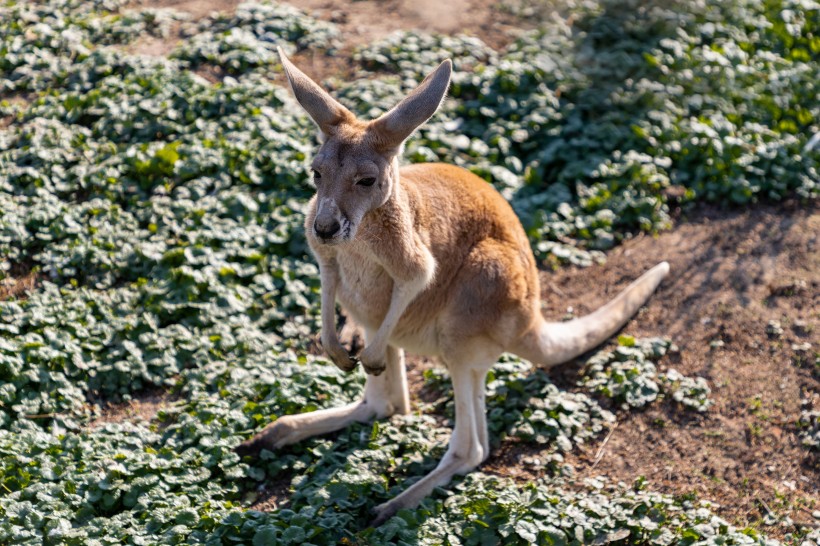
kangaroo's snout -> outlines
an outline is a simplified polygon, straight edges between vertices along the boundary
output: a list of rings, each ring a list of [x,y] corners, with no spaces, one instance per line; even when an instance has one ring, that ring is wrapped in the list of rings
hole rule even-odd
[[[344,217],[336,203],[331,197],[324,197],[318,200],[317,212],[313,224],[313,230],[316,237],[323,243],[335,243],[341,234]]]
[[[320,239],[325,239],[325,240],[333,238],[340,230],[340,223],[334,219],[326,220],[322,223],[318,218],[314,223],[313,227],[316,234]]]

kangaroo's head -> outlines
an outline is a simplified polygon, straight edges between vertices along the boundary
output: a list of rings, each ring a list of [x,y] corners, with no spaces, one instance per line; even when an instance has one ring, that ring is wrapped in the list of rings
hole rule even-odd
[[[360,120],[290,62],[280,47],[279,52],[285,73],[295,97],[319,128],[321,145],[312,163],[313,176],[317,190],[315,222],[307,228],[312,230],[316,240],[326,244],[335,244],[353,240],[362,220],[368,212],[385,204],[393,194],[398,180],[398,159],[405,140],[439,108],[448,88],[452,67],[451,62],[447,59],[411,93],[390,111],[373,121]]]

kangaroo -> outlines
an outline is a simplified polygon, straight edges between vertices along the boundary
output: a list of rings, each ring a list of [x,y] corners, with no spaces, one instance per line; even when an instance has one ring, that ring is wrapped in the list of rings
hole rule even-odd
[[[652,268],[606,305],[586,317],[564,322],[547,322],[541,315],[538,270],[525,231],[509,204],[488,182],[462,168],[446,164],[421,164],[399,167],[404,141],[439,109],[449,86],[452,64],[446,59],[394,108],[374,121],[360,120],[290,62],[282,49],[278,50],[285,74],[296,99],[318,126],[321,145],[311,165],[317,192],[309,204],[305,227],[308,243],[318,262],[321,282],[322,344],[330,359],[344,371],[354,370],[360,362],[367,376],[362,400],[337,408],[281,417],[236,449],[241,455],[258,455],[262,448],[272,450],[350,425],[410,412],[403,350],[435,358],[448,369],[454,390],[455,423],[447,451],[434,470],[393,499],[374,508],[376,527],[403,508],[413,508],[437,487],[476,468],[490,453],[485,407],[486,374],[505,351],[546,367],[565,362],[601,344],[618,330],[642,306],[670,270],[666,261]],[[364,328],[366,345],[358,359],[348,354],[337,338],[334,307],[337,301]]]

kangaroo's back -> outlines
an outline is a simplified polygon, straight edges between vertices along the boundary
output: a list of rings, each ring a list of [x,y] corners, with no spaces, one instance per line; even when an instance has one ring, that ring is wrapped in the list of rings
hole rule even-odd
[[[536,267],[527,236],[518,218],[509,204],[492,185],[464,168],[442,163],[423,163],[401,167],[400,180],[414,211],[417,231],[428,233],[434,256],[440,261],[452,261],[455,257],[467,252],[479,242],[485,239],[492,239],[520,250],[523,259],[520,266],[536,272]]]

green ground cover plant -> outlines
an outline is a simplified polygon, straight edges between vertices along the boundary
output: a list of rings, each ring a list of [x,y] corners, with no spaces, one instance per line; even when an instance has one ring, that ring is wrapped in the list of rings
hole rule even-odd
[[[231,73],[239,73],[262,67],[272,67],[279,63],[276,48],[280,45],[289,50],[315,48],[321,48],[330,52],[338,45],[338,31],[334,25],[307,16],[301,11],[284,4],[272,4],[268,3],[254,4],[240,4],[233,15],[217,14],[185,29],[183,35],[188,38],[172,53],[171,57],[188,61],[194,65],[208,63],[216,65]]]
[[[625,408],[641,408],[655,401],[661,396],[666,396],[686,407],[702,412],[707,410],[712,403],[709,399],[710,389],[702,377],[692,378],[684,376],[672,368],[665,373],[658,373],[656,365],[650,360],[663,356],[670,350],[677,350],[670,340],[657,338],[641,340],[636,340],[630,336],[619,336],[619,348],[612,351],[598,353],[587,362],[580,385],[590,389],[597,394],[611,399]]]
[[[285,89],[271,82],[275,48],[334,50],[339,30],[288,6],[268,2],[188,25],[188,38],[166,59],[129,55],[127,46],[146,33],[162,36],[181,15],[172,11],[124,9],[125,0],[0,2],[0,271],[1,281],[23,268],[37,273],[38,287],[23,299],[0,300],[0,544],[443,544],[531,543],[771,544],[752,529],[737,529],[716,516],[707,503],[602,481],[574,483],[561,455],[599,436],[618,419],[619,404],[676,403],[707,411],[709,389],[701,380],[657,371],[668,341],[629,339],[588,359],[586,379],[573,391],[562,390],[526,362],[504,358],[488,382],[489,420],[495,443],[509,437],[544,447],[544,478],[525,486],[477,472],[455,483],[376,530],[367,528],[371,508],[431,469],[443,448],[449,428],[431,416],[415,414],[314,439],[256,461],[241,461],[231,448],[278,416],[338,405],[360,396],[363,375],[346,375],[309,351],[318,327],[318,270],[307,254],[301,224],[311,188],[307,162],[315,146],[315,130]],[[817,198],[817,151],[807,145],[817,128],[818,5],[809,2],[741,1],[664,6],[622,1],[572,3],[573,25],[558,17],[544,29],[525,34],[504,51],[495,51],[474,38],[400,34],[356,52],[361,80],[331,83],[342,100],[364,115],[379,115],[441,58],[454,57],[457,75],[444,111],[407,144],[407,161],[445,160],[466,166],[496,185],[518,210],[545,265],[590,263],[631,233],[660,230],[669,223],[669,202]],[[153,420],[91,426],[102,404],[136,398],[148,388],[167,390],[175,400]],[[285,507],[265,513],[249,508],[271,482],[290,486]],[[427,380],[443,397],[427,410],[449,418],[446,376],[431,372]],[[194,72],[202,64],[217,65],[229,77],[213,85]],[[796,531],[792,542],[820,540],[816,532]],[[806,441],[816,437],[816,417],[807,416]],[[669,401],[643,393],[652,381]]]

